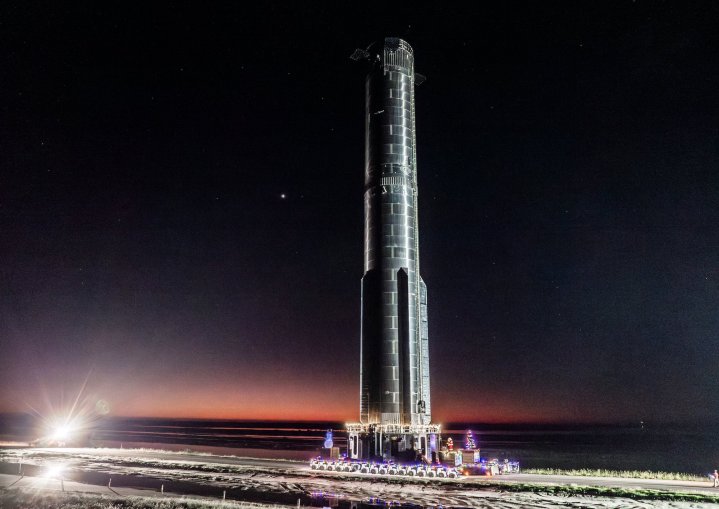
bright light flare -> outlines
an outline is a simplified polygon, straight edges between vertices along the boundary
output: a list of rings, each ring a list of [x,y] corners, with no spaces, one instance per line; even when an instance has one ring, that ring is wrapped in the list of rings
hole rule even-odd
[[[30,444],[36,447],[60,447],[75,446],[86,443],[94,425],[99,420],[109,413],[110,409],[109,405],[104,399],[96,400],[84,394],[90,374],[88,374],[82,386],[71,404],[55,408],[49,397],[48,404],[49,408],[47,412],[40,412],[28,404],[29,408],[42,420],[42,435]]]
[[[62,464],[52,464],[54,465],[49,465],[42,476],[46,478],[61,478],[66,468],[66,466]]]
[[[54,440],[63,442],[68,440],[73,430],[71,426],[67,425],[60,425],[53,430],[51,437]]]
[[[82,439],[83,433],[90,429],[92,421],[83,414],[78,414],[74,416],[65,416],[46,420],[46,430],[44,436],[35,441],[34,445],[42,447],[66,447],[68,443],[74,443]]]

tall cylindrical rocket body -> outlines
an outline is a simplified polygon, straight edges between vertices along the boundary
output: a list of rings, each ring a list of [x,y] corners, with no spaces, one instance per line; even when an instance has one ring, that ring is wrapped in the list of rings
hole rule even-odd
[[[366,79],[366,114],[364,275],[362,281],[361,422],[367,424],[430,424],[430,401],[426,287],[420,276],[419,267],[415,117],[414,105],[415,81],[413,50],[409,44],[398,38],[388,38],[369,48],[370,69]]]

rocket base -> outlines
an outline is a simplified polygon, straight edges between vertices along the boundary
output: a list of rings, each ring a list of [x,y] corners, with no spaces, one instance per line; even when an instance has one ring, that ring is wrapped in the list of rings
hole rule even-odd
[[[419,425],[376,424],[350,423],[346,425],[348,436],[348,458],[353,459],[380,461],[393,460],[399,462],[406,462],[425,461],[433,463],[437,462],[440,443],[441,426],[432,424]]]

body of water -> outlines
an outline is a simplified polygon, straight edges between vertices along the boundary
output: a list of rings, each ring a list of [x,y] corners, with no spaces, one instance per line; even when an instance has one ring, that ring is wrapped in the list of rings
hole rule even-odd
[[[629,470],[657,470],[704,474],[719,467],[719,434],[710,428],[696,425],[568,425],[505,425],[466,423],[449,423],[443,427],[442,439],[452,438],[456,449],[463,446],[467,428],[472,430],[482,457],[518,460],[524,468],[599,468]],[[167,419],[105,418],[95,422],[81,434],[82,444],[101,447],[140,447],[202,451],[216,454],[295,459],[308,459],[321,451],[327,429],[334,430],[334,444],[342,449],[347,444],[342,422],[264,422]],[[0,415],[0,440],[29,442],[41,436],[38,422],[31,416],[16,415]]]

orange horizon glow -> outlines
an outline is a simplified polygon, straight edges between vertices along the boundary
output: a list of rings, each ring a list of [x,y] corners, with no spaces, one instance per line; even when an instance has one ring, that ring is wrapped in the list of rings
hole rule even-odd
[[[324,407],[320,406],[314,407],[302,401],[287,402],[270,409],[259,402],[242,408],[222,408],[213,405],[206,399],[201,403],[193,397],[180,400],[171,403],[165,399],[163,406],[148,409],[145,401],[136,400],[113,410],[107,417],[147,419],[216,420],[238,421],[335,422],[356,422],[360,419],[358,405],[348,405],[343,402]],[[616,422],[626,422],[626,419],[613,421],[595,416],[575,417],[552,415],[499,405],[494,407],[474,407],[475,412],[455,411],[450,407],[444,406],[438,411],[433,413],[433,422],[440,424],[449,423],[516,424],[608,424]],[[0,407],[0,413],[22,413],[28,409],[16,405],[4,406]]]
[[[205,372],[191,381],[186,372],[160,373],[148,370],[138,370],[131,376],[95,372],[84,387],[88,371],[78,370],[70,377],[63,373],[47,373],[30,384],[30,379],[20,381],[13,387],[4,387],[4,396],[0,398],[0,413],[27,413],[30,407],[39,415],[52,415],[66,402],[73,399],[81,386],[90,409],[100,400],[108,403],[109,417],[130,418],[255,421],[336,422],[357,422],[359,418],[358,389],[354,372],[339,372],[332,384],[325,373],[281,373],[262,370],[247,370],[213,374]],[[432,414],[434,423],[539,424],[605,424],[662,419],[649,415],[636,416],[640,411],[618,400],[608,401],[602,406],[587,398],[561,396],[550,393],[524,391],[517,393],[499,388],[482,388],[471,385],[447,388],[438,383],[432,394]]]

